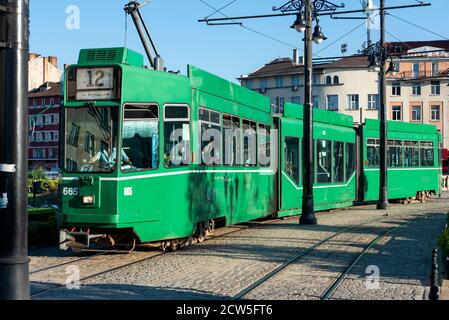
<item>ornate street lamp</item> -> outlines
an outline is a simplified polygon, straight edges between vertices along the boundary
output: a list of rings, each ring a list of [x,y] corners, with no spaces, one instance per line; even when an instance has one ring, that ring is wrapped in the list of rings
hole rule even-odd
[[[312,75],[313,71],[312,56],[312,52],[313,42],[320,44],[326,39],[319,25],[317,17],[318,12],[325,11],[334,11],[338,8],[343,8],[345,4],[337,5],[325,0],[292,0],[278,8],[274,7],[273,11],[290,12],[297,12],[297,17],[292,27],[299,33],[305,32],[304,43],[304,74],[305,78],[304,85],[305,93],[304,93],[303,130],[302,162],[303,174],[303,187],[302,212],[299,223],[304,224],[317,224],[317,220],[314,211],[313,185],[314,181],[314,154],[313,131],[313,114],[312,91]],[[317,23],[312,33],[314,17]]]

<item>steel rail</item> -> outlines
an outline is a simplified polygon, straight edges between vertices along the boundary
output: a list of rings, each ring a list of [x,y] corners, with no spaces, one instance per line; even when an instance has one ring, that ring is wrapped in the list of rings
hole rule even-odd
[[[350,226],[321,240],[307,248],[303,250],[299,253],[291,258],[287,261],[279,265],[274,269],[261,278],[244,289],[237,294],[232,297],[232,300],[238,300],[261,285],[262,284],[286,268],[292,263],[296,261],[318,247],[326,243],[336,237],[346,232],[365,225],[372,223],[379,222],[383,220],[390,221],[394,218],[400,218],[408,214],[406,213],[400,215],[379,218],[364,222],[360,224]],[[429,209],[417,211],[417,214],[423,213],[427,213]],[[427,215],[426,217],[415,220],[420,220],[432,217]],[[396,229],[400,227],[400,226],[393,228]],[[392,232],[392,230],[388,232]]]
[[[80,279],[79,281],[83,281],[101,275],[123,268],[146,261],[156,257],[164,255],[171,252],[167,251],[168,252],[160,252],[153,255],[144,257],[135,261],[122,265],[117,266],[110,269],[89,275]],[[107,253],[108,252],[101,252],[98,254],[87,257],[78,259],[74,261],[63,263],[56,266],[51,266],[31,273],[41,272],[45,271],[62,266],[70,264],[75,263],[81,260],[85,260],[91,257],[95,257],[99,255]],[[258,225],[253,226],[245,226],[241,228],[215,236],[212,235],[209,239],[207,237],[205,241],[211,239],[215,239],[229,235],[240,231],[249,229],[257,227]],[[32,294],[31,293],[31,298],[50,292],[65,286],[64,284],[51,284],[55,286],[48,289],[45,289]],[[277,219],[271,219],[266,221],[261,222],[260,224],[264,224],[269,222],[279,220]]]
[[[379,235],[373,240],[369,244],[353,261],[340,275],[322,295],[321,294],[320,300],[329,300],[341,284],[347,277],[362,257],[378,243],[380,239],[397,230],[412,223],[430,218],[432,216],[427,216],[422,218],[417,219],[403,223],[398,226],[391,228]]]

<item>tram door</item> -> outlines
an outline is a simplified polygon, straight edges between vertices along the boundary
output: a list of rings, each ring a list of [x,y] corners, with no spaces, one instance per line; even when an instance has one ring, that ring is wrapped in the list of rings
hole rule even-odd
[[[300,132],[298,129],[289,131],[285,129],[282,134],[281,146],[284,146],[280,150],[280,157],[281,161],[280,168],[281,168],[280,177],[281,194],[280,199],[280,211],[285,211],[302,208],[301,207],[302,187],[300,179],[301,173],[301,146],[302,140],[296,132]]]

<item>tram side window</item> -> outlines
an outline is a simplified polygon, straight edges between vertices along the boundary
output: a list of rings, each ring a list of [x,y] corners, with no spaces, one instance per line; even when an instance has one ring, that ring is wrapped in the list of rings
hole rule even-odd
[[[200,140],[200,144],[201,165],[213,166],[221,164],[221,137],[220,116],[219,112],[217,112],[203,108],[199,108],[199,114]]]
[[[188,165],[190,162],[190,131],[189,122],[190,120],[189,107],[184,105],[166,105],[164,109],[164,167],[169,168],[178,167]]]
[[[240,118],[238,117],[223,114],[223,150],[224,162],[226,166],[241,166],[242,162],[241,146],[242,134],[240,127]]]
[[[271,156],[271,140],[270,142],[271,137],[270,135],[271,131],[270,126],[262,124],[258,124],[258,161],[260,166],[263,167],[268,167],[270,166]]]
[[[425,167],[429,167],[434,166],[434,147],[433,142],[429,141],[424,141],[420,142],[420,150],[421,166]]]
[[[405,164],[406,167],[419,167],[420,162],[419,159],[419,146],[418,141],[404,141]]]
[[[159,163],[159,111],[158,106],[154,105],[147,106],[137,105],[126,105],[124,112],[122,143],[122,171],[137,171],[157,168]]]
[[[285,137],[285,170],[287,174],[291,177],[296,184],[299,184],[299,161],[300,157],[299,150],[299,138],[295,137]]]
[[[247,120],[242,120],[243,138],[243,164],[247,167],[256,166],[257,162],[257,131],[256,122]]]
[[[387,140],[387,166],[390,167],[402,167],[403,163],[402,146],[402,141],[400,140]]]
[[[355,144],[351,143],[346,143],[346,181],[347,181],[351,178],[354,173],[356,169],[356,153]]]
[[[333,153],[334,159],[334,168],[333,166],[334,172],[335,182],[341,182],[345,181],[344,172],[344,143],[335,141],[334,144],[334,149]]]
[[[380,162],[380,139],[374,139],[371,138],[367,139],[367,165],[370,167],[379,166]]]
[[[316,172],[317,176],[317,183],[330,183],[332,180],[332,176],[331,172],[332,168],[331,143],[331,142],[327,140],[317,140],[317,168]]]

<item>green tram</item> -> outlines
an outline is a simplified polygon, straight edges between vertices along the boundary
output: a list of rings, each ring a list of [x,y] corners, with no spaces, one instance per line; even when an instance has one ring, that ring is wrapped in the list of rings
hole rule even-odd
[[[99,245],[140,244],[156,243],[162,247],[174,250],[189,239],[202,240],[217,224],[230,225],[269,216],[281,217],[301,214],[302,189],[301,180],[302,106],[286,103],[283,114],[273,114],[268,98],[189,65],[187,76],[144,68],[143,56],[126,48],[81,49],[78,63],[65,71],[61,159],[64,180],[60,186],[61,206],[58,216],[61,248],[85,249]],[[354,127],[352,117],[324,110],[314,109],[315,167],[315,210],[323,210],[351,206],[358,202],[378,200],[379,122],[369,120],[362,126]],[[440,193],[440,179],[439,148],[442,139],[434,126],[390,122],[388,147],[389,171],[388,185],[390,198],[403,200]]]

